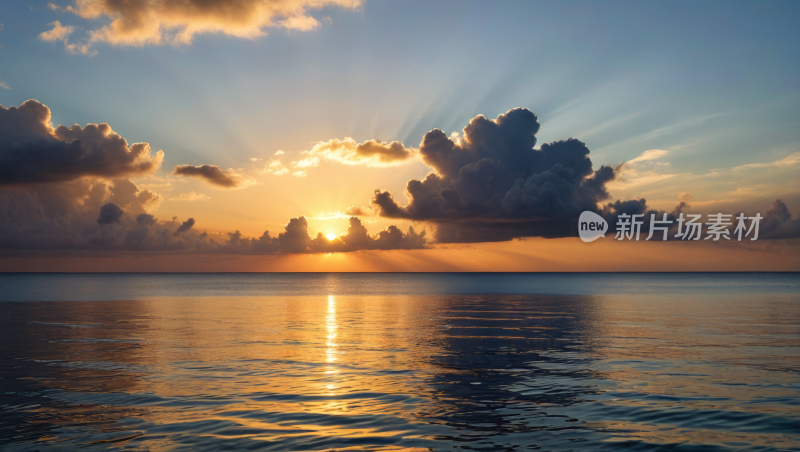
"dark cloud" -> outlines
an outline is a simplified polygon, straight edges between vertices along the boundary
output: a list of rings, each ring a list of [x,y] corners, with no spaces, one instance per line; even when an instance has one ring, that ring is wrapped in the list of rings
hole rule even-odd
[[[189,219],[182,223],[177,229],[174,234],[176,236],[182,233],[187,231],[193,227],[195,223],[195,221],[193,218],[189,218]]]
[[[154,225],[156,221],[154,216],[150,214],[140,214],[136,217],[136,221],[141,224],[148,226],[150,226]]]
[[[534,148],[539,125],[536,115],[527,109],[517,108],[491,121],[482,115],[473,118],[463,132],[463,138],[453,140],[438,128],[426,133],[418,150],[423,160],[436,171],[422,180],[410,180],[405,191],[409,201],[407,205],[400,205],[389,192],[376,191],[372,201],[373,208],[385,217],[427,221],[436,224],[436,239],[441,242],[468,242],[508,240],[515,237],[534,236],[555,237],[576,235],[575,223],[580,213],[586,210],[598,211],[598,203],[609,198],[605,184],[615,178],[616,169],[607,165],[593,171],[588,148],[580,140],[572,139],[545,144],[538,150]]]
[[[99,215],[97,222],[99,224],[106,224],[119,223],[122,216],[124,212],[119,206],[113,203],[107,203],[100,208]]]
[[[184,176],[198,178],[207,181],[213,185],[225,188],[239,188],[249,184],[247,180],[232,170],[221,170],[218,166],[210,165],[195,166],[191,165],[179,165],[174,168],[172,174],[176,176]]]
[[[779,239],[800,238],[800,214],[793,218],[787,206],[779,199],[773,202],[773,207],[765,213],[760,230],[760,237],[775,239]]]
[[[0,185],[17,185],[75,180],[87,176],[110,178],[125,176],[149,174],[158,169],[163,159],[163,152],[159,151],[153,156],[148,142],[128,145],[126,140],[114,132],[108,124],[88,124],[84,129],[77,125],[68,128],[62,125],[53,129],[51,123],[51,113],[48,107],[35,100],[28,100],[19,106],[6,108],[0,105]]]

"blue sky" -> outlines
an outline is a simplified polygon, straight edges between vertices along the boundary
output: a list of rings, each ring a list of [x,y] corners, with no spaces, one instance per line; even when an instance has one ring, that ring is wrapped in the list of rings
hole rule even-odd
[[[179,46],[114,47],[98,43],[95,56],[71,55],[59,44],[36,39],[55,19],[78,27],[74,39],[103,23],[49,10],[44,2],[6,2],[1,6],[0,77],[11,89],[0,91],[0,103],[10,107],[32,97],[51,107],[54,123],[106,122],[130,141],[146,141],[167,152],[166,163],[208,163],[241,167],[249,157],[268,155],[279,149],[306,149],[311,142],[346,136],[400,141],[415,147],[425,132],[437,126],[448,132],[462,128],[476,113],[493,117],[515,106],[528,107],[539,115],[542,126],[539,143],[576,136],[590,145],[596,162],[609,163],[632,159],[646,148],[662,148],[700,141],[704,144],[673,156],[672,166],[695,171],[751,163],[755,153],[777,158],[798,146],[799,91],[798,54],[800,7],[796,2],[474,2],[366,1],[358,11],[328,7],[311,15],[332,19],[310,32],[269,30],[269,35],[251,40],[215,34],[197,36],[192,44]]]

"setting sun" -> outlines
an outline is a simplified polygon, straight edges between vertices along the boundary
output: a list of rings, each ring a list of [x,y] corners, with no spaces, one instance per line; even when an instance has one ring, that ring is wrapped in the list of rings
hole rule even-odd
[[[332,233],[328,233],[326,236],[326,237],[329,241],[333,241],[337,237],[336,234]]]

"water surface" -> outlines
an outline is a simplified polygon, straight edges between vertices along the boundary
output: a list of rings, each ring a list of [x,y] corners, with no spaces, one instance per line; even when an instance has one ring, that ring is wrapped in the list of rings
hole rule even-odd
[[[549,450],[568,451],[665,450],[688,451],[743,450],[775,451],[800,450],[800,278],[795,274],[606,275],[594,274],[296,275],[0,275],[0,350],[0,449],[17,450],[210,450]]]

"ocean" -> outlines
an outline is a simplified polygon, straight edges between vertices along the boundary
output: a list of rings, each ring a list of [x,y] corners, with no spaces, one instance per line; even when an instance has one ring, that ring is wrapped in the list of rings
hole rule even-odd
[[[40,451],[88,449],[99,450],[358,450],[741,451],[800,451],[800,273],[634,273],[254,274],[242,274],[0,274],[0,450]]]

